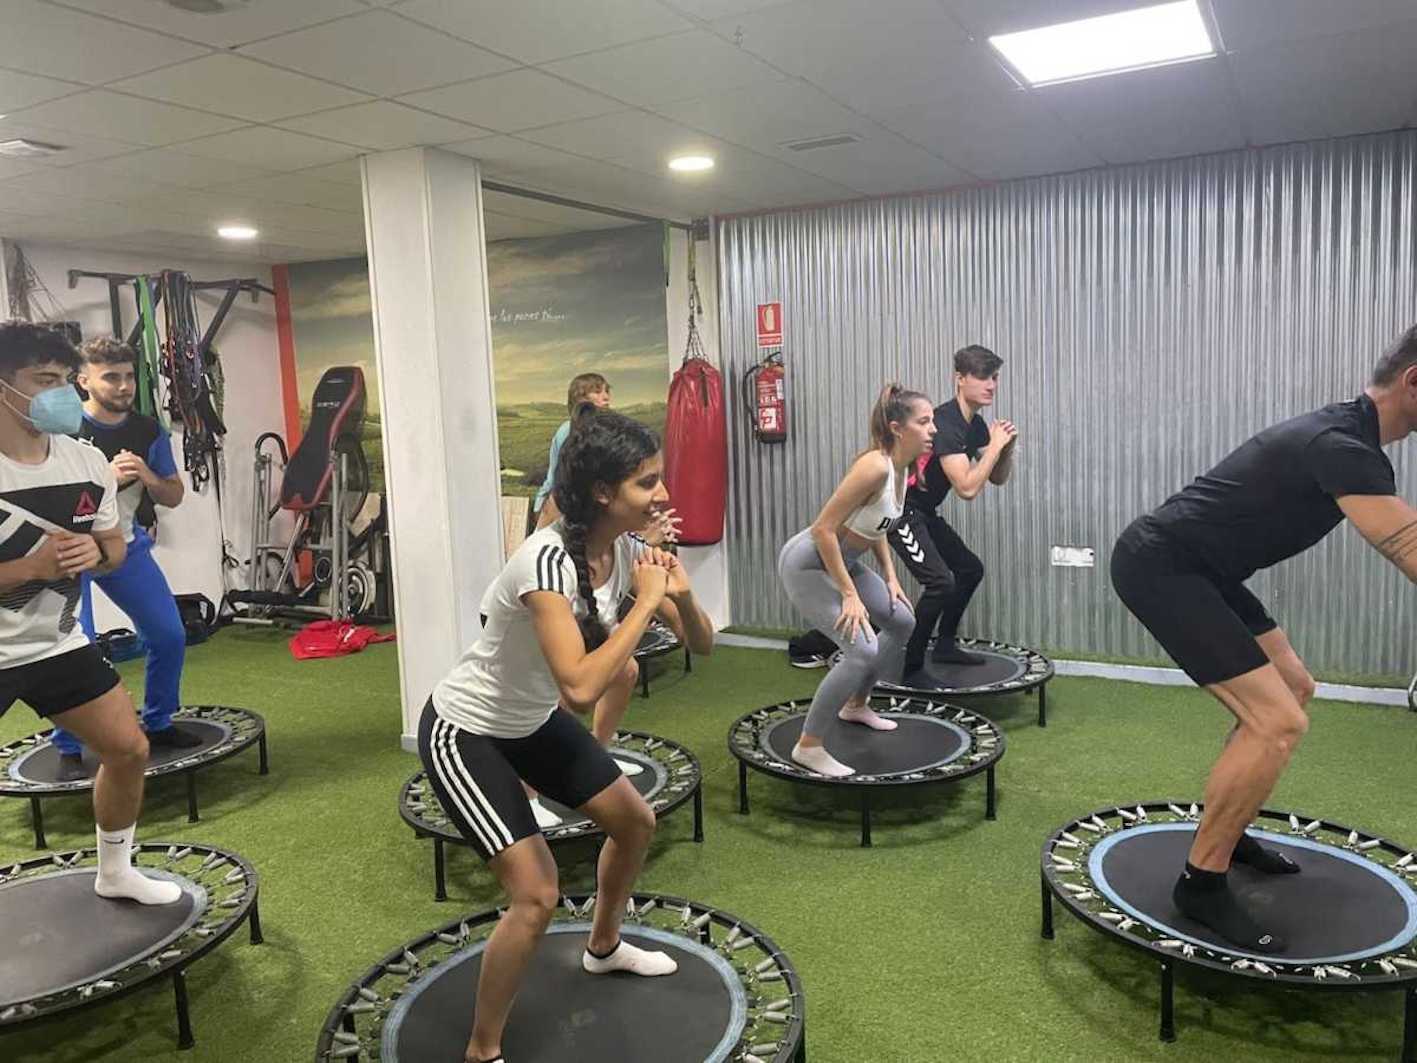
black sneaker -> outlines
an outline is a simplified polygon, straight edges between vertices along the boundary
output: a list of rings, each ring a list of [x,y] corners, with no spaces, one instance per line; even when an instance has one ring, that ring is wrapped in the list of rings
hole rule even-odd
[[[166,728],[148,732],[147,736],[151,747],[182,749],[194,749],[206,744],[202,737],[175,725],[171,725]]]
[[[86,781],[89,779],[89,774],[83,762],[81,754],[61,754],[59,758],[59,764],[56,774],[57,781],[63,783]]]
[[[829,656],[825,654],[814,654],[796,655],[789,653],[789,662],[792,667],[802,669],[814,669],[826,667],[829,661]]]
[[[901,682],[902,687],[911,691],[940,692],[952,689],[927,667],[922,667],[905,674]]]
[[[965,666],[986,664],[987,658],[960,648],[954,643],[941,643],[937,642],[931,652],[930,659],[933,663],[942,664],[965,665]]]

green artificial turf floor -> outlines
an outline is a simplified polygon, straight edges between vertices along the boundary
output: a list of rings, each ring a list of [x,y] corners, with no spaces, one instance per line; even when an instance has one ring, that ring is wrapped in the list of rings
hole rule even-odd
[[[1059,912],[1057,940],[1039,940],[1039,845],[1050,831],[1083,812],[1113,802],[1195,795],[1227,729],[1222,711],[1198,690],[1060,677],[1049,686],[1050,726],[1039,731],[1032,697],[980,702],[1008,735],[1008,752],[998,767],[999,819],[985,822],[982,777],[884,800],[874,819],[874,849],[860,849],[856,806],[832,793],[752,775],[753,813],[736,812],[736,765],[725,749],[728,723],[747,709],[810,692],[821,673],[792,671],[782,653],[722,647],[687,677],[666,660],[649,701],[635,699],[625,725],[675,738],[697,752],[705,772],[706,842],[694,845],[688,807],[662,822],[640,886],[714,904],[759,926],[788,953],[805,983],[809,1056],[813,1063],[938,1063],[949,1060],[1147,1061],[1393,1060],[1401,1037],[1401,995],[1296,993],[1191,975],[1177,982],[1178,1043],[1157,1041],[1156,967]],[[346,985],[396,944],[498,899],[493,882],[467,850],[449,852],[449,903],[432,901],[430,842],[417,842],[396,811],[398,789],[418,763],[401,749],[395,648],[381,645],[340,661],[295,662],[276,632],[232,628],[189,653],[183,700],[252,707],[268,721],[272,774],[258,777],[254,750],[201,773],[202,822],[188,825],[183,784],[174,778],[151,784],[139,840],[192,840],[228,847],[246,856],[260,872],[265,945],[253,948],[240,931],[188,972],[197,1050],[177,1052],[170,982],[60,1021],[0,1037],[0,1060],[57,1063],[184,1060],[278,1063],[311,1059],[324,1016]],[[1417,717],[1397,709],[1320,702],[1312,707],[1314,726],[1271,805],[1307,811],[1417,846],[1413,772]],[[92,819],[83,799],[48,802],[48,840],[55,849],[92,845]],[[26,803],[0,800],[0,866],[33,854]],[[560,850],[563,889],[589,889],[592,849]],[[3,742],[37,729],[32,713],[18,705],[0,723]],[[136,692],[142,671],[130,663],[121,670]]]

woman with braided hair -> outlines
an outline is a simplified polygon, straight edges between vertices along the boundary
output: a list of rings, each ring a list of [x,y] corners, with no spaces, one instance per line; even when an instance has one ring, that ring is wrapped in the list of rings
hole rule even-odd
[[[608,835],[597,868],[598,895],[582,965],[589,976],[621,971],[644,976],[671,975],[677,967],[668,954],[637,949],[618,936],[623,914],[656,824],[653,812],[603,747],[571,713],[588,714],[630,672],[638,643],[655,614],[682,630],[691,652],[706,654],[713,648],[712,625],[694,598],[687,574],[678,559],[631,534],[651,523],[667,504],[658,436],[652,430],[608,410],[580,420],[562,448],[554,496],[563,517],[530,536],[508,561],[483,601],[486,617],[482,634],[433,692],[419,724],[419,752],[438,797],[465,838],[486,860],[510,898],[507,910],[485,948],[466,1063],[502,1063],[501,1038],[518,986],[559,901],[557,869],[524,792],[523,783],[592,819]],[[636,603],[617,625],[617,606],[632,592]]]

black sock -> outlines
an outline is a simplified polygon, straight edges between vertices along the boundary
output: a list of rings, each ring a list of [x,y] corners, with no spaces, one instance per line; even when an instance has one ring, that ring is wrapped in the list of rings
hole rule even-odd
[[[1265,847],[1251,835],[1244,833],[1236,844],[1231,861],[1244,864],[1266,874],[1288,874],[1297,873],[1301,870],[1298,864],[1278,850]]]
[[[586,949],[587,953],[598,960],[604,960],[615,953],[621,942],[617,940],[616,944],[607,952],[603,954],[596,953],[594,950],[590,949],[588,943]]]
[[[1270,931],[1262,927],[1245,909],[1228,886],[1225,874],[1196,868],[1188,862],[1173,891],[1173,901],[1183,914],[1209,928],[1229,943],[1247,951],[1265,953],[1278,953],[1285,949],[1286,943]]]

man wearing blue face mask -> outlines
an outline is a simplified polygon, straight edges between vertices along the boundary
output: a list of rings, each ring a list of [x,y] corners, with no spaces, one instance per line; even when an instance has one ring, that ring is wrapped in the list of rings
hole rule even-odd
[[[69,731],[97,753],[101,765],[93,786],[98,845],[97,894],[152,905],[174,903],[182,894],[176,883],[149,878],[131,866],[130,853],[141,803],[149,745],[118,676],[81,631],[77,621],[82,573],[107,574],[123,563],[126,551],[118,517],[116,480],[105,457],[91,445],[67,437],[81,427],[82,405],[70,379],[81,365],[79,355],[63,334],[47,325],[0,320],[0,714],[22,699],[41,717]]]
[[[117,505],[127,554],[122,566],[109,575],[85,576],[80,622],[90,640],[95,638],[91,584],[95,582],[128,617],[147,648],[142,724],[152,747],[190,749],[202,745],[202,738],[172,722],[179,703],[180,680],[185,653],[185,632],[173,594],[152,554],[157,505],[175,507],[185,495],[167,433],[155,419],[133,410],[137,390],[136,355],[131,347],[111,338],[96,338],[79,349],[84,363],[77,382],[87,394],[80,437],[93,443],[107,458],[118,483]],[[61,755],[58,777],[63,781],[87,778],[78,738],[57,727],[51,740]]]

